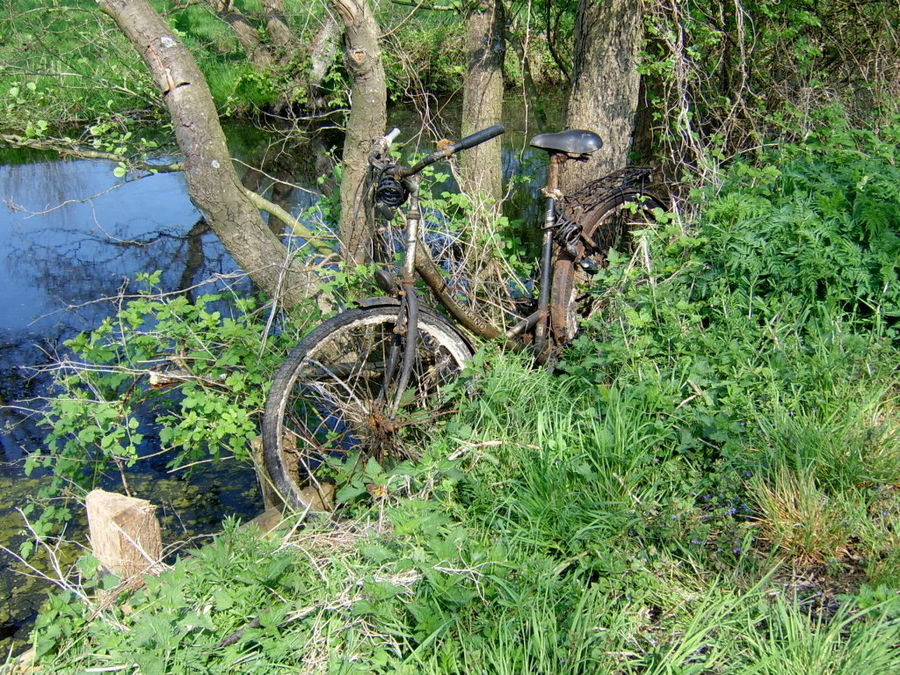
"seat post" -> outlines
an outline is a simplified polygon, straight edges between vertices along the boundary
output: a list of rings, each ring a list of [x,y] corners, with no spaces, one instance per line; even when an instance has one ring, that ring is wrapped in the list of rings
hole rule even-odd
[[[565,152],[556,152],[550,151],[547,182],[543,192],[546,197],[542,247],[540,289],[538,304],[539,319],[535,329],[535,349],[539,355],[543,352],[548,332],[548,325],[552,252],[553,231],[556,221],[556,205],[558,190],[560,167],[567,159]]]

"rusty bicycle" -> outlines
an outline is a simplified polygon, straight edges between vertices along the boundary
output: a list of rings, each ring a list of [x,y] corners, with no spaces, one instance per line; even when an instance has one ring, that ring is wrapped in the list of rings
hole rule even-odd
[[[495,125],[453,143],[443,142],[436,151],[408,167],[389,152],[400,131],[396,129],[374,142],[370,156],[370,196],[380,210],[405,208],[403,259],[399,279],[390,269],[378,268],[374,278],[385,295],[364,299],[315,328],[291,350],[275,375],[263,416],[262,432],[264,464],[274,487],[286,504],[299,509],[310,508],[310,494],[333,489],[322,476],[322,467],[355,451],[381,460],[405,458],[428,433],[437,412],[446,410],[446,386],[455,380],[474,352],[471,336],[504,342],[515,348],[531,351],[539,362],[549,362],[576,334],[580,320],[591,311],[592,295],[583,290],[594,273],[604,265],[609,249],[633,228],[647,226],[666,202],[648,189],[649,168],[627,168],[594,181],[572,196],[563,196],[559,189],[560,169],[565,162],[583,160],[603,144],[599,136],[591,131],[573,130],[541,134],[531,139],[530,145],[549,154],[548,178],[542,192],[545,199],[538,292],[527,312],[502,329],[459,301],[459,290],[450,286],[421,239],[422,215],[419,200],[420,174],[424,168],[504,133],[503,125]],[[448,316],[422,302],[416,280],[421,279]]]

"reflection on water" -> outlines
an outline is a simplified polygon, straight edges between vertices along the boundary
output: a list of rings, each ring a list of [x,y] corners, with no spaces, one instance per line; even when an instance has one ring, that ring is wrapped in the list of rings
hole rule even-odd
[[[161,174],[127,182],[115,181],[108,163],[78,161],[70,162],[46,162],[0,167],[0,191],[8,208],[0,216],[0,330],[17,331],[22,327],[45,336],[56,337],[67,329],[85,329],[109,312],[109,305],[91,304],[99,297],[114,297],[136,273],[163,270],[163,288],[177,288],[191,260],[190,245],[199,236],[205,251],[203,268],[195,270],[196,275],[233,271],[233,265],[213,235],[190,230],[201,216],[188,199],[182,174]],[[76,307],[74,311],[60,312],[67,307]]]

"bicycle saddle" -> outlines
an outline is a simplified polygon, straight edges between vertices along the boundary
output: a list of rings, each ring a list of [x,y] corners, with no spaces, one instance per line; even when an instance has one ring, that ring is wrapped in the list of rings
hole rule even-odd
[[[540,134],[531,139],[530,146],[553,152],[562,152],[573,155],[587,155],[602,147],[602,140],[596,133],[585,130],[565,130],[560,132]]]

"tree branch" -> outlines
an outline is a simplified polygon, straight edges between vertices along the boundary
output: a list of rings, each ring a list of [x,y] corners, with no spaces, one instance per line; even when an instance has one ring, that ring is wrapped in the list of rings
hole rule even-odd
[[[404,6],[416,7],[416,9],[420,8],[433,11],[459,11],[461,7],[453,5],[442,5],[432,4],[426,7],[421,7],[425,2],[419,3],[409,0],[392,0],[392,4]]]
[[[337,247],[322,240],[321,235],[314,233],[282,207],[246,187],[245,193],[250,202],[260,210],[266,212],[290,226],[294,233],[300,236],[319,253],[327,255],[335,253]]]
[[[0,134],[0,145],[17,148],[26,148],[43,151],[50,151],[65,157],[79,159],[102,160],[122,163],[128,166],[154,173],[178,172],[183,170],[183,166],[179,161],[166,164],[152,164],[143,160],[137,161],[124,155],[100,151],[79,146],[72,142],[68,142],[62,139],[41,139],[29,138],[13,134]]]

